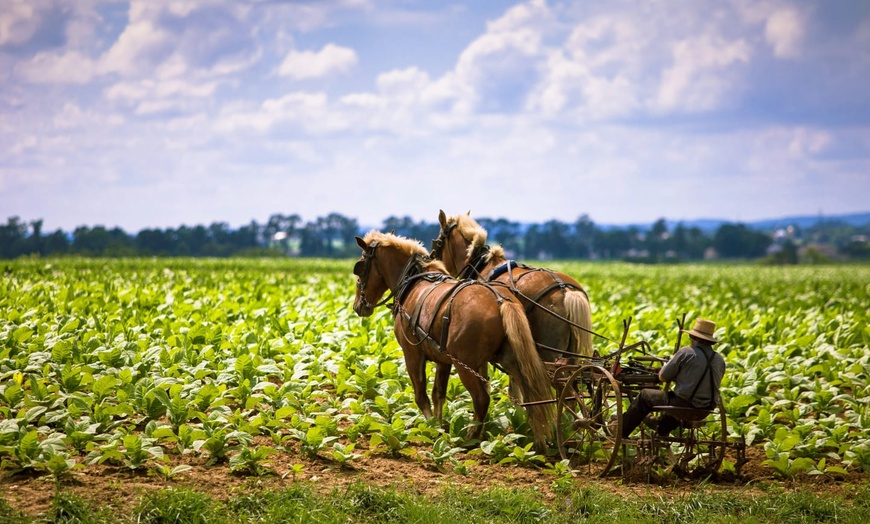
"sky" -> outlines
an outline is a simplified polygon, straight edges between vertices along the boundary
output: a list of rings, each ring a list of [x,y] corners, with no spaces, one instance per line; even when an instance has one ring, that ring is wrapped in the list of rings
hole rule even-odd
[[[0,222],[17,215],[22,221],[44,220],[43,231],[100,225],[129,231],[226,222],[233,227],[267,220],[272,214],[297,214],[306,222],[336,212],[375,228],[392,216],[435,223],[439,212],[540,223],[553,219],[572,222],[584,214],[598,225],[712,218],[740,222],[797,215],[834,215],[870,211],[870,0],[547,0],[510,1],[388,0],[0,0]]]

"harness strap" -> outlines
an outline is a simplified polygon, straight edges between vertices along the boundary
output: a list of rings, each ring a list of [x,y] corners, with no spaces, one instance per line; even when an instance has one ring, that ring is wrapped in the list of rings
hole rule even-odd
[[[582,292],[588,299],[588,295],[583,288],[570,283],[563,282],[554,271],[542,268],[534,268],[523,265],[518,266],[530,270],[518,276],[515,280],[512,271],[508,272],[509,278],[509,282],[508,286],[511,291],[518,296],[527,300],[529,303],[526,309],[526,313],[529,313],[536,307],[566,323],[581,330],[603,339],[610,341],[611,339],[576,323],[568,319],[545,307],[538,302],[541,298],[556,288],[564,289],[573,289]],[[553,278],[555,282],[545,288],[533,297],[529,297],[520,291],[517,286],[517,282],[525,276],[537,271],[542,271],[547,273]]]
[[[706,360],[706,364],[704,372],[702,374],[701,378],[696,384],[688,400],[691,403],[705,375],[709,376],[710,384],[710,390],[711,396],[710,405],[707,409],[713,409],[715,401],[715,385],[713,382],[711,364],[716,351],[711,351],[712,355],[708,357],[702,346],[696,346],[700,349]]]
[[[433,285],[427,289],[416,303],[410,315],[401,307],[402,317],[406,324],[418,339],[416,342],[406,338],[412,345],[419,345],[428,340],[438,352],[443,351],[443,343],[446,342],[451,316],[452,304],[459,292],[467,286],[481,283],[471,280],[455,281],[451,284],[452,288],[440,298],[434,310],[437,314],[447,304],[442,317],[442,328],[440,336],[437,340],[430,334],[436,318],[434,314],[428,326],[424,328],[419,325],[419,318],[423,305],[435,289],[440,285],[446,283],[446,278],[432,281]]]
[[[505,273],[512,269],[520,266],[520,264],[514,260],[509,260],[494,268],[493,270],[486,279],[487,281],[491,281],[496,279]]]

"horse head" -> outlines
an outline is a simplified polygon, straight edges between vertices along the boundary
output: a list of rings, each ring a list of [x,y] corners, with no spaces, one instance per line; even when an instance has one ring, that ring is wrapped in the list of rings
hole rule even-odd
[[[388,302],[403,285],[411,270],[418,266],[422,270],[439,270],[446,273],[441,264],[429,261],[429,254],[419,242],[390,233],[371,231],[363,238],[355,237],[363,253],[354,266],[353,273],[357,276],[356,293],[353,310],[360,316],[370,316],[375,308]],[[386,298],[380,299],[389,290],[390,292]]]
[[[353,267],[353,274],[357,276],[356,288],[353,309],[360,317],[367,317],[371,315],[376,307],[382,303],[378,302],[388,288],[385,280],[375,260],[376,256],[376,250],[379,244],[378,240],[371,240],[367,243],[362,237],[354,237],[363,252],[360,258]]]
[[[440,232],[438,237],[432,241],[432,257],[441,260],[451,275],[458,275],[465,266],[481,253],[480,251],[486,247],[487,233],[475,220],[470,217],[470,213],[447,217],[442,209],[439,213]]]

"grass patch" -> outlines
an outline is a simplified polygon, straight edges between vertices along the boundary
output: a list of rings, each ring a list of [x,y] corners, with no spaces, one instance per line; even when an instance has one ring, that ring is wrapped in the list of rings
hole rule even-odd
[[[4,498],[0,497],[0,524],[16,524],[29,522],[28,521],[25,516],[10,505]]]
[[[231,495],[227,501],[216,500],[203,493],[186,489],[165,489],[145,494],[130,515],[120,515],[111,508],[62,492],[56,495],[47,514],[34,518],[23,516],[0,497],[0,523],[175,523],[179,524],[220,523],[246,524],[263,523],[397,523],[432,524],[445,522],[588,524],[617,522],[694,524],[721,523],[747,524],[764,523],[828,523],[864,524],[870,509],[870,486],[865,484],[842,490],[847,495],[821,496],[807,491],[794,491],[749,495],[741,491],[713,492],[701,486],[696,492],[670,498],[658,496],[623,496],[596,486],[579,487],[564,490],[556,500],[544,500],[535,489],[493,488],[486,490],[452,487],[433,497],[423,497],[411,492],[356,484],[322,495],[306,484],[298,484],[282,490],[251,490]]]
[[[148,524],[161,524],[165,523],[182,524],[217,524],[228,522],[226,512],[222,510],[223,504],[212,499],[207,494],[186,489],[174,489],[170,488],[148,493],[134,510],[134,522]]]
[[[99,507],[94,503],[67,492],[60,491],[53,497],[51,507],[44,519],[37,522],[49,522],[59,524],[101,524],[114,521],[115,517],[111,509],[107,507]]]

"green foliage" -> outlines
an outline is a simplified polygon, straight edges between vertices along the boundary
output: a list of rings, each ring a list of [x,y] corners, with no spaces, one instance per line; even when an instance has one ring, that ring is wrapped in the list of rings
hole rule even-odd
[[[109,507],[97,507],[94,503],[81,498],[75,495],[61,491],[55,495],[52,501],[51,508],[43,520],[47,522],[66,524],[104,524],[108,522],[118,521]]]
[[[464,448],[454,445],[454,440],[448,435],[441,435],[433,444],[431,451],[423,450],[418,453],[418,457],[422,462],[431,464],[440,471],[446,471],[449,464],[455,463],[454,455],[464,452]]]
[[[261,476],[272,472],[272,469],[264,465],[269,462],[268,457],[276,452],[275,449],[265,446],[256,446],[255,448],[247,447],[242,448],[240,452],[234,456],[229,461],[230,472],[257,476]]]
[[[518,442],[524,439],[523,435],[512,433],[507,435],[500,435],[492,441],[482,441],[479,448],[470,452],[471,455],[481,454],[485,455],[492,464],[515,464],[527,466],[534,464],[542,465],[546,460],[531,449],[534,443],[530,443],[524,446],[518,444]]]
[[[171,488],[152,492],[148,492],[134,510],[132,516],[135,522],[147,524],[169,523],[188,524],[221,523],[233,521],[221,510],[219,503],[211,499],[205,494],[185,489],[176,489]]]
[[[0,468],[5,472],[32,470],[63,479],[83,463],[98,463],[174,476],[165,456],[194,455],[211,464],[229,462],[241,473],[260,475],[271,451],[293,451],[350,466],[366,442],[376,454],[409,455],[440,470],[467,474],[476,462],[457,459],[461,447],[480,445],[474,460],[540,467],[545,459],[530,449],[524,412],[507,399],[507,381],[499,370],[490,373],[493,400],[480,443],[464,441],[473,418],[469,396],[455,375],[449,380],[443,427],[420,417],[387,307],[362,320],[350,309],[354,291],[350,260],[73,260],[17,260],[10,262],[0,290]],[[643,338],[662,356],[672,352],[676,318],[706,316],[718,322],[727,369],[723,390],[731,435],[764,448],[771,473],[788,478],[805,474],[835,477],[845,471],[870,471],[870,353],[870,323],[867,310],[870,266],[779,267],[699,265],[647,266],[561,262],[550,266],[578,277],[593,297],[595,331],[613,337],[621,334],[623,320],[632,317],[631,340]],[[598,350],[607,351],[612,343],[597,339]],[[595,445],[584,451],[595,457]]]

